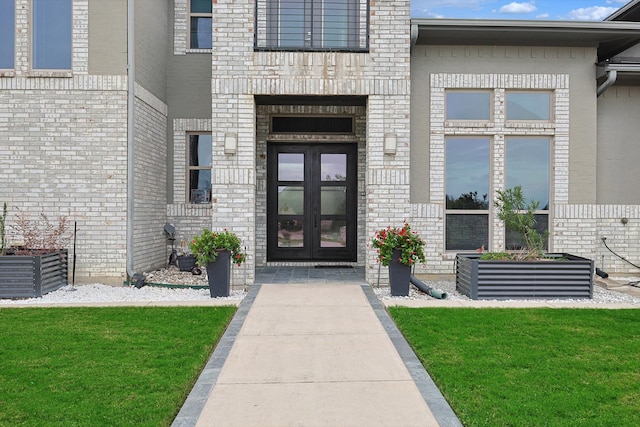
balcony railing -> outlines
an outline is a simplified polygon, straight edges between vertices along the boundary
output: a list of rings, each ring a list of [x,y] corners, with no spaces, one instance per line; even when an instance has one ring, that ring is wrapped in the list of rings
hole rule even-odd
[[[369,38],[369,2],[365,0],[256,0],[256,9],[255,48],[259,50],[293,50],[316,51],[367,51]]]

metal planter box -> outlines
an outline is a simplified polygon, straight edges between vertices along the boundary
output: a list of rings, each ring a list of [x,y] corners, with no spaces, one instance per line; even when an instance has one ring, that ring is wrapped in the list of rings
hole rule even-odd
[[[68,284],[68,254],[66,250],[60,250],[36,255],[10,255],[0,256],[0,298],[28,298],[39,297]]]
[[[480,299],[531,299],[536,298],[549,299],[572,298],[592,298],[593,294],[594,261],[567,253],[555,253],[546,255],[559,260],[525,261],[512,261],[480,260],[480,253],[456,255],[456,287],[457,291],[475,300]]]

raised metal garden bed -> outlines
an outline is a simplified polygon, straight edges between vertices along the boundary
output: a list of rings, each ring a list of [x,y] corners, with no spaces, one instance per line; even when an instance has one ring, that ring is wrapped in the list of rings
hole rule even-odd
[[[66,250],[59,250],[41,254],[25,255],[10,255],[0,256],[0,298],[28,298],[39,297],[68,284],[68,255]]]
[[[526,299],[541,298],[548,299],[571,298],[593,298],[593,284],[594,262],[588,259],[565,253],[556,253],[546,254],[552,259],[536,261],[516,261],[480,260],[480,253],[456,254],[456,290],[472,299]]]

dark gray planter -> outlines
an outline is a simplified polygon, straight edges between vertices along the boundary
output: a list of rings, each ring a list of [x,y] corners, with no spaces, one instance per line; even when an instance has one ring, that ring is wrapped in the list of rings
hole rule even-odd
[[[593,283],[594,261],[570,254],[561,253],[547,254],[559,260],[537,261],[512,261],[480,260],[480,253],[471,254],[456,254],[456,290],[472,299],[529,299],[536,298],[549,299],[572,298],[593,298]]]
[[[180,271],[191,271],[196,264],[196,260],[195,256],[191,255],[183,255],[177,257],[178,266]]]
[[[392,296],[409,296],[409,288],[411,276],[411,267],[401,263],[397,260],[401,257],[401,250],[394,250],[389,266],[390,291]]]
[[[10,255],[0,256],[0,298],[28,298],[39,297],[68,284],[68,255],[66,250],[60,250],[36,255]]]
[[[207,271],[210,294],[212,298],[229,296],[230,290],[230,282],[231,272],[230,265],[231,251],[222,251],[218,253],[215,261],[207,264],[206,269]]]

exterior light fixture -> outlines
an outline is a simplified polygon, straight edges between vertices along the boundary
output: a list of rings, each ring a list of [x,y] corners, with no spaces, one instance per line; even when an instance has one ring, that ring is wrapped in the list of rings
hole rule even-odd
[[[230,155],[236,154],[237,150],[237,148],[238,138],[236,133],[227,133],[225,134],[224,143],[224,153]]]
[[[397,145],[397,139],[396,135],[392,133],[389,133],[384,135],[384,154],[396,155]]]

